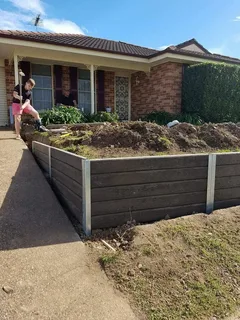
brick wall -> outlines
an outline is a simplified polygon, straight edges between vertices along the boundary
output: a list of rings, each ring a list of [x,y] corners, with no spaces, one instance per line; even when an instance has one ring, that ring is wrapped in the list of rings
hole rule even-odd
[[[131,116],[132,120],[138,119],[142,116],[155,110],[166,111],[172,113],[179,113],[181,110],[181,98],[182,76],[182,64],[170,62],[163,64],[159,65],[152,68],[149,74],[142,72],[138,72],[133,74],[131,80]]]
[[[15,85],[14,68],[13,62],[9,64],[9,60],[5,60],[5,68],[6,86],[7,100],[7,104],[8,108],[12,103],[12,101],[13,95],[12,97],[14,87]]]
[[[62,66],[62,89],[67,88],[67,89],[71,89],[70,86],[70,76],[69,67],[67,66]]]
[[[112,111],[114,111],[115,103],[115,72],[105,71],[104,76],[105,98],[104,96],[105,106],[106,107],[111,107],[112,109]]]

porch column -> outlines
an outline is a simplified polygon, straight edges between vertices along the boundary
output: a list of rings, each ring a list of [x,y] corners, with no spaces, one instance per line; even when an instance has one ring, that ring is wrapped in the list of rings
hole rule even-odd
[[[91,114],[95,114],[93,113],[97,110],[95,110],[95,85],[96,87],[95,80],[95,71],[97,70],[98,66],[94,65],[86,65],[86,66],[90,71],[90,76],[91,92]]]
[[[18,65],[18,57],[15,53],[14,56],[14,70],[15,82],[15,86],[19,83],[18,78],[18,72],[19,74]]]
[[[91,114],[94,114],[95,110],[95,100],[94,95],[95,87],[94,72],[94,65],[90,65],[90,72],[91,88]]]

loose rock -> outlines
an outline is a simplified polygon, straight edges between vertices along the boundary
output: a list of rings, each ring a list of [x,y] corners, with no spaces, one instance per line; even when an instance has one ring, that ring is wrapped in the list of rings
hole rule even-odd
[[[5,293],[10,294],[12,294],[13,293],[13,289],[11,287],[7,286],[3,286],[2,289]]]

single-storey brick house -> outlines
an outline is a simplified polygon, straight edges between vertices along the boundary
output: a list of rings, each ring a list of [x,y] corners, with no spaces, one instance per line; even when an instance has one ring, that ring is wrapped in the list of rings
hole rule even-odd
[[[94,112],[103,110],[107,107],[118,113],[122,120],[136,119],[156,109],[176,113],[181,112],[181,91],[183,71],[185,65],[209,61],[224,62],[234,64],[240,64],[240,59],[232,58],[211,53],[207,50],[194,39],[175,46],[171,46],[161,51],[142,47],[121,42],[107,40],[81,35],[33,32],[0,30],[0,126],[8,125],[9,121],[8,108],[11,104],[13,88],[19,81],[18,68],[20,67],[26,75],[25,80],[31,76],[37,82],[33,92],[33,105],[38,110],[52,108],[58,101],[64,88],[70,88],[79,108],[87,112]]]

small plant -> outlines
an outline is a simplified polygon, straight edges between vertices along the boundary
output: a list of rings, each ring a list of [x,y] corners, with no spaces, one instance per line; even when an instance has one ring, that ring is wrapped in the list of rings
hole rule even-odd
[[[163,111],[153,111],[144,117],[143,121],[152,122],[154,122],[160,125],[165,125],[169,122],[173,121],[174,119],[174,115],[170,113]]]
[[[172,142],[166,137],[159,137],[158,139],[159,141],[163,146],[164,147],[167,149],[172,145]]]
[[[84,114],[84,122],[88,123],[97,122],[117,122],[119,120],[119,116],[115,113],[101,112],[97,112],[99,113],[91,114]]]
[[[103,267],[104,267],[109,264],[114,263],[115,263],[117,258],[116,254],[107,254],[103,255],[103,256],[99,258],[99,261],[102,266]]]
[[[142,253],[143,255],[148,256],[152,256],[153,254],[153,249],[149,246],[145,246],[144,248],[143,246]]]

